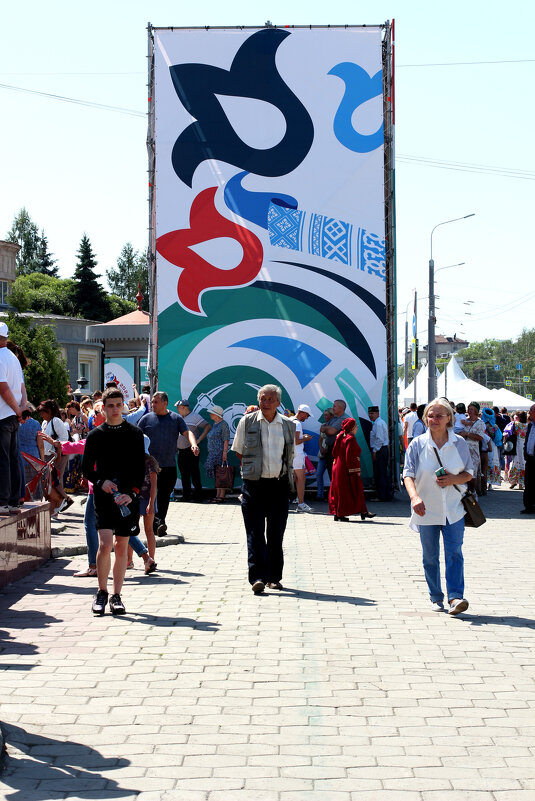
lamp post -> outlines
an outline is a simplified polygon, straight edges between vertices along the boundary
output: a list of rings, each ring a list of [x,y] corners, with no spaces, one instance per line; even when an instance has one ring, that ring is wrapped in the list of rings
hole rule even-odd
[[[429,281],[429,309],[428,332],[428,400],[431,401],[436,397],[436,352],[435,329],[436,322],[435,315],[435,287],[434,289],[435,275],[432,245],[433,247],[433,234],[437,227],[475,216],[475,212],[471,214],[445,221],[438,224],[432,229],[430,237]]]
[[[410,304],[413,303],[413,299],[410,299],[406,306],[405,315],[405,348],[404,371],[404,385],[406,389],[409,383],[408,378],[409,365],[408,344],[408,309]]]
[[[73,392],[75,399],[79,404],[81,398],[84,393],[85,388],[89,382],[88,378],[81,376],[77,379],[78,388]]]

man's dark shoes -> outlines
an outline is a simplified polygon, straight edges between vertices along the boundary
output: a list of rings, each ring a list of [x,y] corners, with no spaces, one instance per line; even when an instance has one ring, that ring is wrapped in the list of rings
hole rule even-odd
[[[263,593],[265,588],[265,584],[264,582],[260,580],[256,580],[252,585],[252,589],[253,593],[257,595]]]
[[[339,522],[349,522],[349,518],[342,516],[336,516],[335,514],[334,519],[334,521]]]
[[[267,582],[267,585],[266,585],[269,589],[273,589],[282,590],[284,589],[282,584],[281,583],[277,581],[278,582]]]
[[[368,512],[364,514],[359,515],[361,516],[361,520],[363,521],[366,519],[370,519],[375,517],[377,515]]]
[[[96,615],[104,615],[106,605],[108,601],[108,591],[99,589],[94,599],[92,606],[92,612]]]
[[[520,510],[520,514],[535,514],[535,508],[523,508],[525,509]]]
[[[167,532],[167,528],[166,524],[163,522],[158,525],[157,529],[156,534],[161,537],[165,536]]]
[[[113,615],[124,615],[126,612],[126,610],[119,594],[113,594],[110,599],[110,610]]]

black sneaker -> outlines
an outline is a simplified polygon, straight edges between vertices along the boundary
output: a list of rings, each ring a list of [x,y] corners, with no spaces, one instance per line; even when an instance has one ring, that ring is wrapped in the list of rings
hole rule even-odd
[[[124,605],[119,594],[113,594],[110,599],[110,610],[113,615],[122,615],[126,613],[126,610]]]
[[[94,599],[92,606],[92,612],[97,615],[104,615],[106,605],[108,601],[108,591],[99,589]]]
[[[165,523],[160,523],[157,528],[156,532],[157,536],[162,537],[166,535],[167,531],[167,527]]]

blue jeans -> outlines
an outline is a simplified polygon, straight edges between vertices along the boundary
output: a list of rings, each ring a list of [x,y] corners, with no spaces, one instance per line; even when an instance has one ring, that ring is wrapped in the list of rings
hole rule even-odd
[[[431,602],[441,602],[445,599],[441,588],[440,571],[440,534],[442,530],[444,544],[446,584],[448,601],[456,598],[464,598],[464,561],[462,551],[462,547],[464,535],[464,517],[455,523],[442,525],[419,525],[420,536],[423,552],[423,565]]]
[[[88,495],[85,507],[84,520],[84,525],[88,550],[88,561],[89,565],[96,565],[96,556],[99,544],[98,531],[96,527],[96,522],[94,502],[94,497],[92,493]],[[138,536],[131,536],[129,539],[129,544],[140,558],[148,549],[141,541]]]
[[[324,457],[319,457],[317,464],[316,470],[317,490],[317,498],[323,498],[324,494],[324,474],[327,469],[327,459]]]

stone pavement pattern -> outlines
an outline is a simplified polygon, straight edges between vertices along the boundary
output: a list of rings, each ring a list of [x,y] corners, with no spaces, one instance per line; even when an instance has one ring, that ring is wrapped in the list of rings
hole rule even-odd
[[[0,595],[2,642],[0,688],[8,754],[0,785],[0,797],[17,801],[49,801],[53,799],[115,799],[145,801],[463,801],[533,801],[535,797],[534,589],[535,519],[519,517],[520,493],[502,490],[483,499],[490,521],[481,529],[466,532],[465,548],[468,612],[458,619],[429,611],[418,538],[407,528],[407,501],[370,505],[379,515],[374,521],[335,524],[320,505],[315,515],[291,513],[285,540],[285,592],[269,591],[255,598],[246,582],[246,554],[240,506],[171,504],[169,529],[184,533],[187,543],[157,551],[159,572],[145,577],[138,560],[124,587],[127,616],[94,618],[89,611],[95,580],[72,578],[86,557],[56,559]]]

